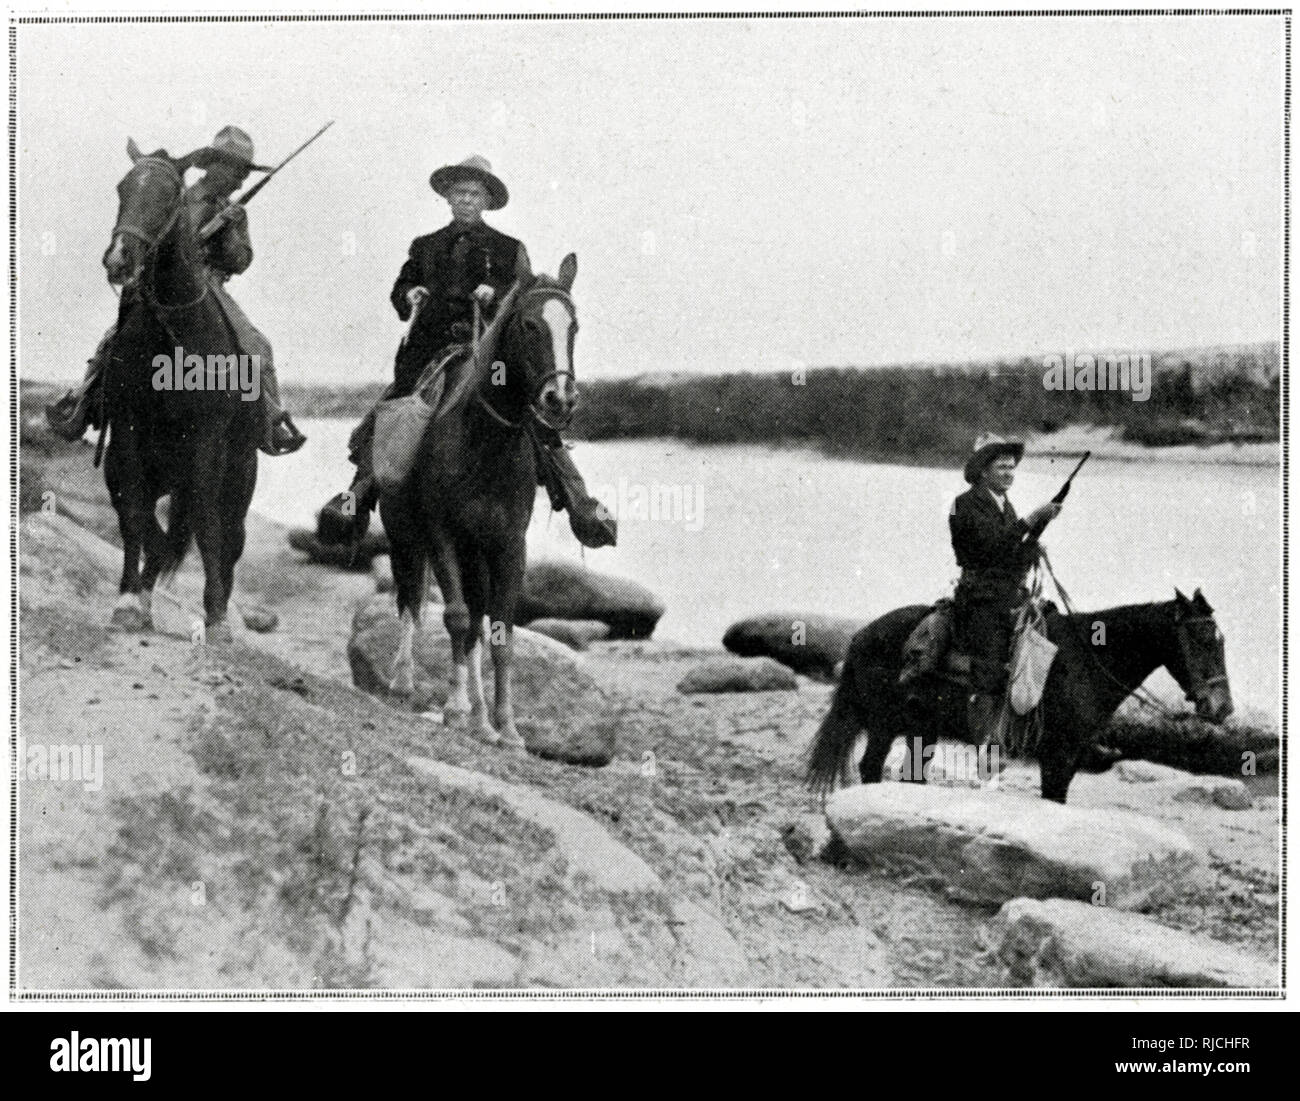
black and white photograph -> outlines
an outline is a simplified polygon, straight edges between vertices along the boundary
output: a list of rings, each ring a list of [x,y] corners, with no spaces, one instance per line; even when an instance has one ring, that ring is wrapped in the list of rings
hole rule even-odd
[[[649,1001],[929,1000],[936,1008],[1039,1007],[1085,997],[1125,1005],[1284,1001],[1290,12],[601,12],[513,9],[75,11],[9,8],[9,737],[10,1003],[277,1000],[357,1009],[380,997],[436,1004]],[[1135,1051],[1130,1058],[1232,1062],[1251,1053]],[[88,1068],[74,1032],[50,1070]]]

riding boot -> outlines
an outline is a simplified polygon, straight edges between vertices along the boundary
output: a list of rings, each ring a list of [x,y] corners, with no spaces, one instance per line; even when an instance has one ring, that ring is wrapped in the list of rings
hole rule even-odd
[[[45,416],[48,427],[57,435],[71,442],[80,440],[88,426],[99,427],[97,415],[100,397],[100,381],[108,348],[116,330],[115,324],[109,328],[100,342],[93,356],[88,360],[82,383],[45,407]]]
[[[279,387],[269,343],[266,343],[260,362],[259,403],[263,419],[263,437],[258,449],[271,456],[279,456],[295,452],[305,444],[307,437],[298,429],[280,400]]]
[[[567,510],[571,529],[581,544],[592,549],[615,545],[617,541],[617,520],[601,502],[589,494],[584,481],[565,446],[561,443],[557,445],[543,444],[537,448],[539,459],[539,483],[547,489],[553,507],[558,511]]]
[[[1003,721],[1003,696],[981,692],[973,694],[969,697],[967,709],[967,721],[972,740],[977,744],[984,745],[1001,741]]]

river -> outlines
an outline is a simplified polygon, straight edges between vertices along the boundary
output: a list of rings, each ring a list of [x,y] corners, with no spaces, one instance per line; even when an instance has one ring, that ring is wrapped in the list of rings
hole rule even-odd
[[[718,645],[728,624],[747,615],[784,609],[870,618],[901,604],[930,600],[948,592],[956,574],[947,531],[947,508],[964,486],[959,471],[825,458],[812,452],[641,440],[577,443],[573,454],[592,490],[620,516],[620,546],[586,553],[571,535],[565,515],[552,515],[543,493],[528,536],[531,557],[584,558],[592,568],[633,578],[657,593],[668,606],[656,637],[697,645]],[[1171,598],[1176,585],[1188,594],[1202,586],[1227,639],[1227,662],[1235,701],[1279,714],[1281,573],[1280,467],[1151,460],[1141,462],[1092,459],[1075,484],[1064,511],[1045,538],[1057,574],[1080,609]],[[304,421],[309,443],[295,455],[262,462],[253,509],[284,524],[310,526],[320,505],[350,480],[345,443],[352,421]],[[1052,495],[1072,463],[1030,458],[1021,464],[1011,496],[1023,513]],[[1162,673],[1149,687],[1178,699],[1177,687]]]

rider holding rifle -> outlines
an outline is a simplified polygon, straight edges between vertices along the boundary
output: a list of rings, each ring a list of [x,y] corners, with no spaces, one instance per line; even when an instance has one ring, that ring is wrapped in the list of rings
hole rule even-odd
[[[1054,498],[1021,520],[1007,497],[1025,448],[1023,442],[990,435],[981,435],[965,465],[964,478],[971,487],[956,498],[950,510],[949,524],[952,543],[961,572],[955,603],[957,633],[971,657],[971,689],[967,717],[972,735],[980,741],[995,732],[1007,679],[1015,610],[1026,600],[1025,578],[1039,556],[1039,539],[1047,526],[1060,512],[1074,473]]]
[[[244,204],[266,180],[262,181],[240,200],[232,202],[231,197],[253,170],[274,175],[274,170],[254,164],[252,139],[242,130],[231,125],[222,129],[196,162],[205,169],[204,175],[184,193],[190,224],[201,241],[210,282],[245,354],[260,357],[260,406],[264,423],[261,450],[273,456],[296,451],[306,440],[281,404],[270,342],[256,329],[225,289],[226,280],[247,270],[254,259]],[[116,326],[109,329],[89,363],[82,383],[46,408],[46,421],[54,432],[71,441],[79,440],[90,423],[99,426],[96,415],[100,381]],[[127,306],[135,305],[134,291],[129,286],[122,291]]]

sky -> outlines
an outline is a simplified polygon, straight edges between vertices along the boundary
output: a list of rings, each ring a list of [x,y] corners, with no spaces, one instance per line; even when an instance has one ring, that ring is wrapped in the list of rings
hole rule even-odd
[[[116,211],[115,185],[127,169],[126,140],[182,155],[231,123],[251,132],[261,162],[276,161],[331,118],[335,127],[261,192],[249,209],[255,264],[229,288],[274,345],[282,382],[352,384],[388,380],[402,328],[387,298],[412,238],[446,224],[447,209],[427,185],[431,170],[478,152],[510,187],[511,203],[487,220],[526,242],[536,269],[554,272],[567,251],[578,254],[579,378],[973,359],[1084,350],[1133,352],[1277,339],[1280,323],[1283,31],[1279,18],[873,19],[25,25],[18,32],[20,375],[45,379],[76,378],[116,309],[100,263]]]

